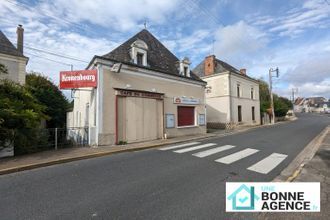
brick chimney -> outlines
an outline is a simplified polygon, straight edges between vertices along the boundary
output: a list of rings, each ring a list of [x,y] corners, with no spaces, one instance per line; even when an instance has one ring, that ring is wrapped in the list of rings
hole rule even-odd
[[[214,74],[215,70],[215,55],[210,55],[205,58],[204,65],[204,70],[205,76],[207,76],[213,74]]]
[[[18,51],[22,53],[23,55],[23,47],[24,33],[24,29],[20,23],[17,28],[17,32],[16,30],[17,36],[17,47]]]
[[[242,75],[246,75],[246,69],[240,69],[240,74]]]

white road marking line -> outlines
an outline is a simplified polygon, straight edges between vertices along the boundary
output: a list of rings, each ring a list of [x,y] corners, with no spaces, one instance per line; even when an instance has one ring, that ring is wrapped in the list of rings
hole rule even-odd
[[[217,145],[214,143],[209,143],[207,144],[199,145],[194,147],[186,148],[174,151],[176,153],[183,153],[196,150],[212,146]]]
[[[243,150],[229,155],[218,159],[214,161],[226,164],[230,164],[241,159],[249,156],[253,154],[258,152],[260,150],[248,148]]]
[[[236,146],[229,145],[225,145],[223,146],[214,148],[204,151],[193,154],[192,155],[197,157],[201,157],[200,158],[209,156],[213,154],[221,152],[235,147]]]
[[[169,150],[179,148],[193,145],[200,144],[200,142],[191,142],[189,143],[178,145],[166,147],[165,147],[158,150]]]
[[[256,163],[248,168],[246,169],[253,171],[264,174],[267,174],[282,162],[288,155],[276,153],[272,153],[272,154],[260,161]]]

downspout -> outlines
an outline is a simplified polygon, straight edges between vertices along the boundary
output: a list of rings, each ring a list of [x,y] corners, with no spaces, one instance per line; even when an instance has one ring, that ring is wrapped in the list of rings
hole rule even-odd
[[[102,64],[98,64],[97,67],[98,73],[98,77],[96,99],[96,107],[97,105],[96,112],[96,144],[98,147],[99,143],[99,134],[103,132],[103,91],[103,68]]]
[[[234,120],[232,120],[232,98],[231,83],[231,73],[229,70],[228,77],[229,84],[228,82],[229,90],[228,88],[229,94],[229,111],[230,109],[229,113],[230,123]]]

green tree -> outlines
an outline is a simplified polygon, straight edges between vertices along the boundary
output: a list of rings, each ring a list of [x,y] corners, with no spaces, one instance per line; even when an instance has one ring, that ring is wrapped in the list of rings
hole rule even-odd
[[[41,140],[46,141],[47,139],[40,138],[40,133],[36,131],[40,124],[40,120],[48,118],[44,113],[45,107],[39,103],[37,99],[23,86],[8,80],[2,80],[0,83],[0,147],[14,146],[15,155],[36,151],[36,148]]]
[[[276,95],[274,95],[274,108],[275,116],[278,117],[282,117],[286,115],[288,111],[288,110],[292,108],[292,104],[290,100],[284,97],[280,97]]]
[[[26,80],[26,86],[29,91],[34,95],[39,102],[46,106],[45,114],[49,116],[49,118],[46,122],[47,128],[53,128],[57,127],[60,128],[65,127],[66,119],[66,113],[69,106],[69,102],[63,94],[53,82],[48,78],[36,72],[32,72],[27,75]]]
[[[259,80],[259,86],[260,104],[260,109],[261,113],[263,113],[267,112],[266,110],[270,108],[270,96],[268,84],[264,81],[263,80]]]
[[[285,116],[288,110],[292,108],[292,104],[290,100],[284,97],[280,97],[277,95],[273,93],[274,109],[275,115],[276,117],[280,117]],[[259,80],[259,84],[260,102],[260,109],[261,113],[267,112],[267,109],[270,109],[271,104],[270,103],[270,96],[268,83],[262,80]]]

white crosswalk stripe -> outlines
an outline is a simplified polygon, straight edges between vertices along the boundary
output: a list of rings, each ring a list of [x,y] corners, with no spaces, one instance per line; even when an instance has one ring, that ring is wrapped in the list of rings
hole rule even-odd
[[[187,143],[173,146],[165,147],[158,150],[170,150],[180,148],[194,145],[199,144],[201,143],[199,142],[189,142],[191,143]]]
[[[260,150],[248,148],[243,150],[229,155],[218,159],[214,161],[226,164],[230,164],[234,162],[249,156],[258,152]]]
[[[276,153],[272,153],[272,154],[260,161],[246,169],[253,171],[264,174],[267,174],[282,162],[287,156],[288,155]]]
[[[209,144],[198,145],[198,146],[186,148],[174,151],[176,153],[183,153],[196,150],[212,146],[217,145],[214,143],[207,143]]]
[[[191,155],[198,157],[203,158],[201,157],[206,157],[211,155],[214,154],[230,149],[235,147],[236,146],[229,145],[225,145],[223,146],[214,148],[204,151],[193,154]]]

